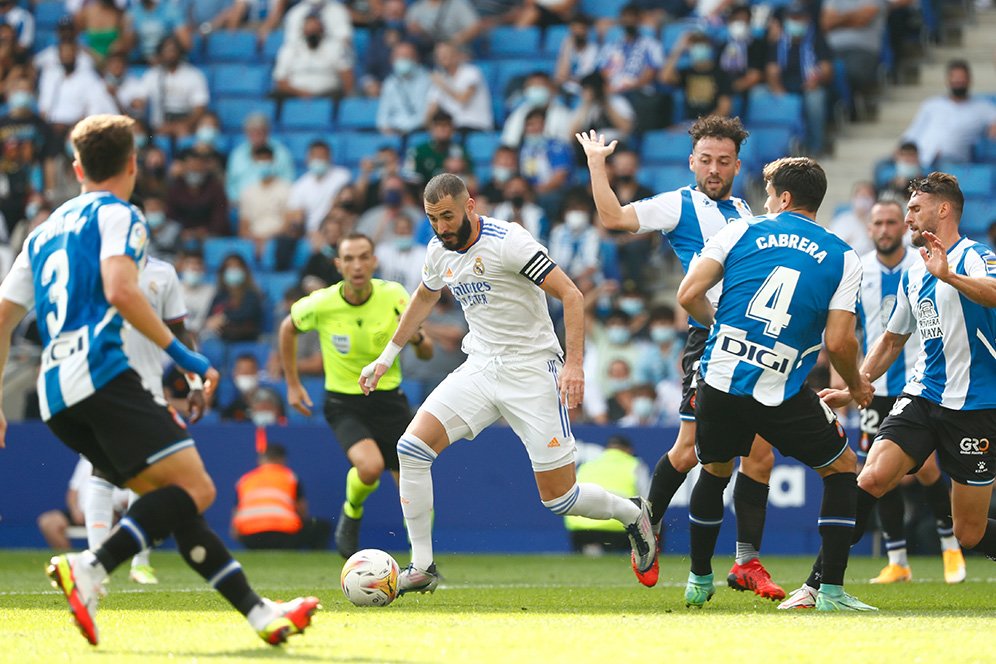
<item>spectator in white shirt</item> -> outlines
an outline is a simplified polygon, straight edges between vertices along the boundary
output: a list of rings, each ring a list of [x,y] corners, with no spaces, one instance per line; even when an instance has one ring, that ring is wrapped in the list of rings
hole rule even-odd
[[[417,50],[414,45],[408,42],[401,42],[393,47],[391,58],[393,73],[386,78],[381,89],[377,114],[377,128],[381,133],[406,135],[425,126],[427,101],[431,82],[430,76],[424,67],[419,63]]]
[[[157,51],[160,64],[150,69],[142,78],[148,103],[150,124],[157,133],[179,138],[191,135],[195,130],[199,120],[206,109],[210,98],[206,77],[197,67],[183,61],[184,52],[181,44],[175,37],[169,36],[161,42]]]
[[[205,266],[203,255],[198,252],[190,252],[181,256],[177,263],[177,270],[181,282],[184,302],[187,306],[188,314],[186,321],[187,328],[196,333],[200,333],[203,328],[215,295],[215,287],[211,279],[205,279]]]
[[[591,22],[584,14],[577,14],[571,21],[569,25],[569,33],[563,37],[559,51],[555,72],[555,80],[558,85],[571,94],[579,94],[581,79],[595,71],[599,63],[600,47],[590,34]]]
[[[501,140],[502,145],[516,147],[521,144],[524,130],[526,116],[534,109],[545,109],[544,137],[568,140],[571,123],[571,111],[559,100],[550,75],[542,71],[534,71],[524,81],[521,101],[508,117],[504,124]]]
[[[333,164],[331,150],[328,144],[320,140],[315,140],[309,145],[307,157],[307,172],[301,176],[293,183],[288,204],[288,219],[296,227],[302,229],[305,235],[310,236],[318,231],[322,222],[328,213],[337,194],[352,179],[348,169]]]
[[[59,68],[47,68],[43,73],[40,82],[39,111],[46,121],[54,125],[57,134],[63,134],[77,122],[90,115],[106,113],[115,114],[119,112],[117,106],[98,75],[92,69],[77,69],[76,63],[78,48],[75,42],[65,42],[58,45]]]
[[[272,238],[286,232],[288,204],[291,188],[290,182],[277,176],[273,151],[267,144],[253,149],[253,156],[260,179],[256,182],[245,187],[239,198],[239,211],[240,221],[239,236],[254,241],[257,247],[257,253],[261,253],[264,244]]]
[[[104,81],[107,91],[116,101],[121,113],[135,117],[140,117],[144,115],[146,105],[145,100],[145,86],[139,77],[129,74],[126,55],[120,51],[109,55],[105,63]]]
[[[243,188],[259,178],[252,155],[253,149],[262,145],[268,145],[274,152],[276,167],[279,176],[289,181],[293,180],[295,174],[293,157],[285,145],[270,135],[269,122],[264,114],[254,113],[247,117],[244,124],[245,139],[234,148],[229,156],[225,173],[225,187],[229,200],[237,201]]]
[[[304,41],[303,26],[307,17],[312,14],[319,14],[326,31],[326,37],[339,44],[341,48],[352,50],[353,42],[353,24],[347,8],[338,0],[303,0],[286,12],[283,21],[285,42]],[[276,27],[283,12],[283,7],[290,3],[286,0],[278,0],[280,7],[271,10],[261,30],[261,39]]]
[[[548,222],[542,207],[533,202],[534,194],[527,180],[520,175],[514,175],[505,184],[503,190],[503,200],[494,204],[492,216],[496,218],[519,224],[525,228],[540,242],[545,242],[548,229]]]
[[[467,44],[475,39],[484,27],[476,10],[469,0],[417,0],[408,7],[405,18],[409,33],[413,35],[420,41],[427,44],[448,41],[458,45]]]
[[[868,224],[870,220],[870,211],[876,200],[876,194],[874,186],[871,182],[862,181],[856,183],[853,188],[851,203],[849,207],[833,217],[829,225],[829,230],[838,236],[861,256],[875,248],[868,234]]]
[[[302,27],[302,39],[287,40],[280,48],[273,73],[277,93],[287,97],[340,96],[351,93],[354,83],[352,50],[349,45],[327,36],[321,15],[313,12],[304,19]]]
[[[415,242],[413,221],[403,214],[394,218],[392,238],[377,243],[375,253],[378,260],[378,271],[380,278],[401,283],[409,293],[414,292],[421,282],[422,272],[426,251],[426,246]]]
[[[39,75],[43,74],[48,69],[61,69],[62,65],[59,56],[59,43],[74,43],[81,46],[75,24],[69,15],[59,20],[56,30],[57,42],[43,49],[35,55],[32,62]],[[82,47],[77,49],[76,69],[83,69],[96,70],[96,65],[94,59],[86,49]]]
[[[490,131],[493,127],[493,114],[491,96],[486,82],[480,70],[475,66],[463,62],[463,56],[454,44],[443,42],[436,45],[435,54],[437,68],[432,74],[432,84],[428,97],[427,118],[431,118],[438,110],[443,110],[453,118],[454,124],[459,130],[473,130]]]
[[[573,193],[565,199],[562,222],[554,226],[550,233],[549,250],[551,257],[583,291],[589,290],[599,278],[601,240],[598,231],[592,223],[592,209],[590,196]]]
[[[35,25],[34,18],[28,10],[18,6],[15,0],[0,0],[0,23],[5,23],[13,26],[16,36],[18,49],[23,53],[27,53],[33,47],[35,36]]]

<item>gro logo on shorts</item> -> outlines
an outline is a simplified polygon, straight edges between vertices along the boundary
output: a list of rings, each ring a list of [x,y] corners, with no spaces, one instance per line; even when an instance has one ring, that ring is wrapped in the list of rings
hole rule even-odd
[[[988,438],[973,438],[968,437],[961,439],[959,445],[961,453],[965,455],[982,455],[988,453],[990,446],[990,442]]]

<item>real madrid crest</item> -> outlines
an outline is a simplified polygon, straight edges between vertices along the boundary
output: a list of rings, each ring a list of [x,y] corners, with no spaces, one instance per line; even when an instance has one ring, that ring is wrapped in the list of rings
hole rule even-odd
[[[475,260],[473,267],[473,272],[478,276],[484,276],[485,272],[485,267],[482,258],[478,256]]]

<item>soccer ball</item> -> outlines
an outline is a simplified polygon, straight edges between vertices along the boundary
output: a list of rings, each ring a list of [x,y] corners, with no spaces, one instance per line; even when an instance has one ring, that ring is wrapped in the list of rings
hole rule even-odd
[[[387,606],[396,598],[398,586],[399,566],[392,556],[383,551],[375,549],[366,549],[357,552],[349,558],[343,566],[340,578],[343,592],[347,599],[357,606]]]

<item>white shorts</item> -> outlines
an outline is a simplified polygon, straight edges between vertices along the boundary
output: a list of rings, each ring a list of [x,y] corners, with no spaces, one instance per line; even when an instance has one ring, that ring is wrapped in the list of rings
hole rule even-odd
[[[471,440],[500,418],[504,418],[525,446],[535,473],[553,470],[575,462],[575,442],[570,426],[567,409],[560,401],[558,376],[562,363],[560,359],[544,357],[523,359],[506,357],[482,358],[472,356],[436,387],[419,409],[433,415],[443,424],[451,443],[463,438]]]

